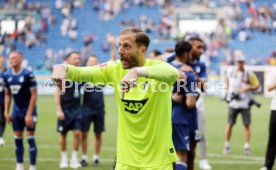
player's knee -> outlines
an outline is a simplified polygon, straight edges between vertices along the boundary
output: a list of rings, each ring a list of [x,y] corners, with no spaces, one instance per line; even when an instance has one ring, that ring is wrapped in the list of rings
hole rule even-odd
[[[35,132],[33,131],[27,131],[26,135],[28,136],[26,137],[33,136],[34,138]]]
[[[79,130],[75,131],[74,132],[74,136],[75,138],[79,138],[81,135],[81,131],[77,131]]]
[[[86,140],[88,136],[88,132],[82,132],[81,134],[82,140]]]
[[[23,132],[19,131],[15,131],[14,133],[16,138],[23,138]]]

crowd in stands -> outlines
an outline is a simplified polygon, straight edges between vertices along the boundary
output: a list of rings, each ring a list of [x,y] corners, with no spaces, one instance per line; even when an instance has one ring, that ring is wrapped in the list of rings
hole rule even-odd
[[[56,24],[56,18],[51,12],[51,8],[46,6],[41,6],[39,3],[31,4],[24,3],[26,2],[22,0],[19,1],[9,0],[4,4],[3,8],[5,9],[14,10],[19,10],[26,11],[28,12],[21,15],[25,15],[24,20],[25,24],[23,28],[15,30],[12,34],[4,34],[0,35],[1,44],[4,44],[6,48],[5,52],[7,55],[8,53],[16,48],[16,42],[20,42],[24,44],[26,48],[31,48],[34,46],[45,46],[47,42],[46,35],[49,25],[53,25]]]
[[[60,10],[61,13],[63,17],[62,25],[61,23],[60,27],[61,35],[63,36],[67,36],[72,40],[76,40],[78,37],[78,33],[77,29],[78,23],[77,19],[74,17],[73,12],[74,8],[82,8],[84,5],[84,1],[80,0],[71,1],[65,2],[61,0],[56,0],[55,3],[55,8],[59,10]]]
[[[216,72],[211,67],[211,63],[218,60],[219,56],[223,56],[222,64],[233,64],[235,49],[229,48],[229,44],[232,40],[243,42],[254,40],[254,33],[259,32],[265,34],[275,34],[276,30],[276,2],[269,4],[264,3],[256,5],[256,1],[250,0],[198,0],[208,9],[219,9],[223,10],[224,16],[219,18],[216,30],[210,34],[199,35],[196,33],[187,33],[183,39],[193,36],[200,36],[207,43],[206,51],[203,58],[211,74]],[[175,8],[174,1],[168,0],[93,0],[91,10],[97,11],[98,18],[104,22],[111,20],[124,11],[129,9],[134,6],[145,6],[149,8],[154,8],[159,7],[160,20],[157,21],[145,14],[141,14],[139,18],[135,18],[123,20],[119,23],[122,28],[132,26],[139,27],[144,31],[148,33],[157,32],[159,39],[172,41],[173,40],[181,39],[178,34],[174,16]],[[4,56],[16,48],[16,42],[23,42],[26,48],[31,48],[35,46],[47,46],[47,40],[46,36],[48,28],[57,23],[57,18],[51,13],[51,7],[47,6],[43,6],[39,3],[28,3],[24,0],[7,0],[3,7],[5,9],[18,9],[29,12],[25,18],[25,26],[22,30],[18,30],[9,35],[5,34],[0,36],[0,41],[5,47],[5,51]],[[73,41],[82,38],[83,42],[83,46],[80,50],[84,59],[91,54],[93,54],[93,43],[99,38],[104,39],[104,37],[98,37],[91,33],[81,36],[78,30],[78,26],[79,22],[76,18],[74,10],[84,8],[87,2],[84,0],[72,0],[68,1],[62,0],[57,0],[53,2],[55,9],[59,10],[63,17],[59,26],[61,35],[68,38]],[[44,64],[46,69],[50,70],[52,65],[63,61],[63,56],[69,49],[54,50],[50,48],[46,48],[46,55]],[[259,56],[250,56],[249,64],[257,65],[260,64],[268,64],[275,65],[275,53],[272,49],[271,56],[266,56],[267,59],[260,58]],[[107,52],[111,49],[107,41],[103,41],[101,45],[102,51]]]

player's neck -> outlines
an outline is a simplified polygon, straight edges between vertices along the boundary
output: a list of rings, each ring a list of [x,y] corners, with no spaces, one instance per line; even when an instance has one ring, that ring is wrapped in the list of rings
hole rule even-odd
[[[176,57],[175,59],[176,61],[181,63],[184,64],[189,64],[186,62],[189,62],[185,59],[187,58],[182,58]]]
[[[21,67],[19,65],[18,67],[14,67],[13,69],[14,73],[19,73],[21,71]]]
[[[142,57],[140,61],[139,62],[137,67],[141,67],[145,65],[146,59],[146,57]]]

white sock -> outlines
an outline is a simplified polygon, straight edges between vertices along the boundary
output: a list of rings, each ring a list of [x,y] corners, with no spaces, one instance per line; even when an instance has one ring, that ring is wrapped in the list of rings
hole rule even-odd
[[[73,150],[72,153],[72,157],[71,158],[72,160],[76,160],[77,162],[78,158],[78,151]]]
[[[82,155],[81,159],[84,160],[86,160],[87,162],[88,158],[88,155]]]
[[[61,154],[62,161],[63,160],[67,160],[68,159],[67,156],[67,152],[66,151],[62,151]]]
[[[16,167],[19,167],[20,169],[24,169],[24,164],[22,163],[16,163]]]
[[[226,141],[225,143],[225,147],[229,147],[230,145],[229,141]]]
[[[30,170],[36,170],[36,166],[34,165],[30,165]]]
[[[99,156],[95,154],[93,156],[93,160],[99,159]]]
[[[249,143],[245,143],[244,145],[244,149],[245,147],[246,149],[249,148],[250,148],[250,147]]]

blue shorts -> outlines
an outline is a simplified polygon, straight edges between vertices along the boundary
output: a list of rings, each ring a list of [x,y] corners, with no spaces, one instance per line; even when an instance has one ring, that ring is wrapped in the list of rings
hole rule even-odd
[[[63,110],[63,111],[65,115],[65,119],[63,121],[59,120],[58,119],[57,126],[57,131],[63,134],[66,134],[68,131],[73,130],[77,130],[81,131],[82,129],[82,114],[80,109],[78,108],[74,109],[67,109]]]
[[[104,120],[104,111],[99,111],[98,113],[89,115],[84,115],[83,118],[82,131],[84,132],[88,132],[90,130],[90,126],[93,121],[94,127],[94,132],[97,133],[103,132],[105,130],[104,125],[105,121]]]
[[[33,128],[27,126],[25,122],[25,116],[23,117],[24,116],[14,115],[13,113],[12,118],[12,124],[14,133],[16,131],[22,131],[20,132],[24,131],[25,127],[27,131],[35,131],[37,119],[36,115],[33,115],[34,127],[31,127]]]
[[[189,151],[190,149],[190,141],[189,130],[189,126],[184,124],[173,124],[173,130],[172,134],[173,138],[173,141],[176,151]]]
[[[196,129],[190,129],[189,132],[190,143],[195,143],[199,142],[201,138],[200,133],[198,129],[199,128],[194,128]]]
[[[189,133],[190,143],[195,143],[199,142],[201,138],[198,128],[198,124],[197,115],[195,116],[190,117],[189,124]]]

